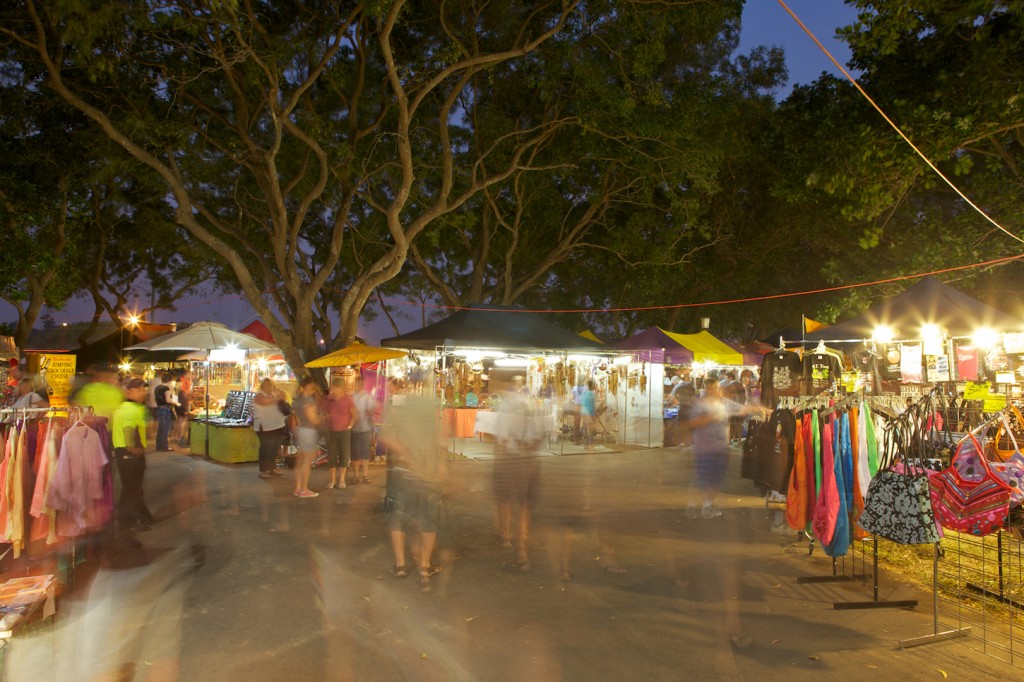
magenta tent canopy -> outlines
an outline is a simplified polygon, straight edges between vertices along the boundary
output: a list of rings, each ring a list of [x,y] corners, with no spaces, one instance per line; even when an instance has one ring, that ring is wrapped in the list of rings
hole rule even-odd
[[[694,353],[673,339],[660,327],[654,326],[634,336],[614,344],[615,348],[619,350],[646,351],[646,359],[652,362],[677,365],[688,365],[694,363]]]

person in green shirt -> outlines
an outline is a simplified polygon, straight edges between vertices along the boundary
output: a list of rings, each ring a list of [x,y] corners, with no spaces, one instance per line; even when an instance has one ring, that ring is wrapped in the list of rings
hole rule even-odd
[[[126,383],[125,392],[126,400],[119,405],[113,415],[111,433],[114,449],[114,455],[121,481],[121,492],[118,508],[118,521],[122,529],[137,531],[148,531],[153,518],[144,502],[143,483],[146,465],[145,461],[146,409],[142,402],[146,399],[147,385],[142,378],[133,378]]]
[[[98,364],[90,367],[90,381],[73,395],[72,402],[76,406],[84,408],[91,408],[96,416],[108,418],[108,426],[112,424],[114,414],[118,407],[124,400],[124,395],[118,385],[118,376],[115,368],[108,364]]]

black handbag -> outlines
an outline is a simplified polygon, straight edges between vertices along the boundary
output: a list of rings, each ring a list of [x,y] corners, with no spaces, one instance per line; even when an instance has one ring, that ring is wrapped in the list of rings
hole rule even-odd
[[[864,510],[858,520],[859,525],[867,532],[900,544],[930,544],[940,541],[931,501],[928,474],[924,468],[906,456],[916,439],[910,419],[901,417],[892,423],[886,433],[888,461],[871,481],[865,499]],[[909,413],[902,417],[916,416]]]

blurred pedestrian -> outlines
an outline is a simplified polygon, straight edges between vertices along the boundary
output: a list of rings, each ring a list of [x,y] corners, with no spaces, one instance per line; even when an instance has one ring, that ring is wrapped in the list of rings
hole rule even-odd
[[[592,443],[593,439],[597,413],[595,383],[592,379],[587,379],[584,385],[583,391],[580,397],[579,409],[582,422],[582,430],[580,433],[581,440],[588,446]]]
[[[374,427],[374,417],[377,405],[373,397],[365,389],[362,376],[357,376],[354,383],[354,390],[351,397],[353,402],[356,416],[351,433],[351,460],[353,476],[352,483],[371,483],[368,474],[369,468],[370,450],[373,439]]]
[[[118,508],[118,521],[123,529],[142,531],[149,530],[152,516],[145,504],[143,487],[146,464],[145,456],[146,440],[146,409],[143,404],[147,389],[146,382],[138,377],[128,380],[125,391],[126,400],[120,404],[114,414],[111,433],[115,456],[122,487]]]
[[[512,548],[515,538],[515,562],[505,567],[525,572],[532,570],[529,555],[529,535],[531,518],[536,505],[540,486],[540,468],[539,453],[545,433],[541,417],[526,389],[523,377],[515,376],[512,390],[501,399],[492,480],[497,512],[499,536],[503,548]],[[515,521],[515,533],[513,536],[513,517]]]
[[[706,519],[717,518],[722,512],[713,504],[727,468],[729,449],[729,419],[753,411],[764,411],[757,407],[746,407],[723,398],[721,388],[717,379],[709,378],[704,381],[705,397],[695,404],[688,424],[693,431],[697,486],[703,495],[703,504],[699,515]],[[686,516],[694,518],[698,515],[692,500],[686,511]]]
[[[388,526],[394,558],[392,573],[397,578],[406,577],[412,569],[418,571],[420,591],[429,592],[433,590],[431,578],[442,571],[442,567],[432,561],[440,523],[441,507],[441,494],[440,485],[443,474],[444,462],[441,445],[438,415],[433,400],[425,396],[409,396],[403,404],[389,408],[381,439],[388,449],[390,463],[388,477]],[[412,567],[407,564],[407,548],[416,562]],[[406,547],[407,538],[412,540],[411,548]]]
[[[91,366],[88,373],[87,382],[76,392],[71,400],[73,405],[86,409],[91,408],[96,416],[106,418],[109,426],[112,422],[113,416],[118,407],[124,399],[124,394],[119,385],[116,367],[107,363],[99,363]]]
[[[173,439],[183,448],[189,448],[189,429],[188,418],[190,414],[192,388],[191,371],[185,370],[178,375],[175,386],[177,403],[174,408],[176,420]]]
[[[177,404],[177,399],[172,385],[173,379],[171,373],[165,372],[160,375],[160,382],[155,388],[153,394],[157,424],[156,441],[156,452],[167,452],[172,450],[169,444],[169,438],[172,425],[176,418],[174,409]]]
[[[281,406],[284,396],[278,396],[272,380],[265,377],[260,384],[260,390],[254,395],[253,410],[253,428],[259,440],[259,477],[266,479],[284,474],[276,468],[277,455],[286,433],[286,415]]]
[[[720,384],[721,393],[723,397],[739,405],[744,405],[747,399],[746,390],[743,384],[737,380],[737,376],[735,370],[731,370],[725,373],[725,378]],[[740,415],[729,416],[729,439],[730,443],[738,442],[742,439],[743,433],[744,417]]]
[[[355,403],[347,391],[344,380],[340,377],[332,380],[329,392],[320,405],[326,421],[325,433],[329,472],[328,489],[346,488],[345,480],[351,457],[351,432],[357,417]]]
[[[319,407],[320,398],[319,389],[312,377],[305,377],[300,381],[297,395],[293,403],[292,408],[297,424],[294,434],[297,451],[295,469],[295,481],[294,496],[301,498],[310,498],[317,497],[318,493],[312,491],[308,488],[313,460],[319,449],[320,432],[323,422]]]

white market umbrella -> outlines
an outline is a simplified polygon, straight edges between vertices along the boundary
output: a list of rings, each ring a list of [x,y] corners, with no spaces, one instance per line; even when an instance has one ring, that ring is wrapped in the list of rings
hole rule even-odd
[[[125,350],[152,350],[212,351],[220,349],[233,348],[249,351],[280,351],[277,347],[254,336],[233,330],[220,323],[209,321],[195,323],[182,330],[163,335],[126,348]],[[207,418],[209,418],[209,392],[210,370],[208,362],[206,368],[206,386],[205,397]],[[209,440],[210,424],[206,423],[205,456],[209,457]]]
[[[207,351],[232,347],[252,351],[280,351],[277,347],[254,336],[233,330],[220,323],[214,322],[198,322],[182,330],[159,336],[126,348],[126,350],[164,350]]]

